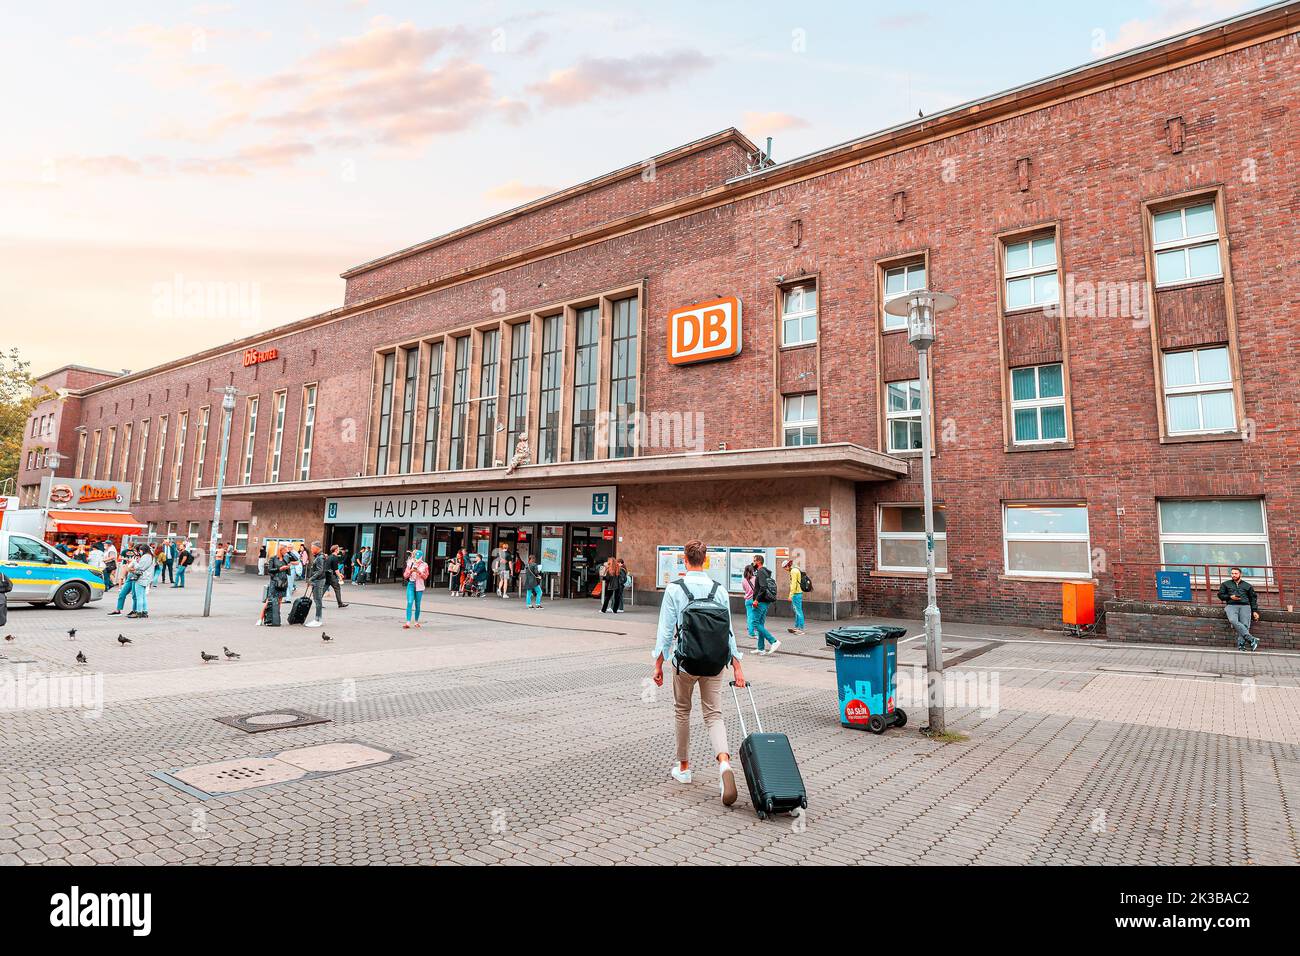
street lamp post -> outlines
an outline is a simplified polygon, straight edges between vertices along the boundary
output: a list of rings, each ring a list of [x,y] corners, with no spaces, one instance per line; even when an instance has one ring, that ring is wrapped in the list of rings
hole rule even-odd
[[[230,430],[237,389],[232,385],[225,388],[222,401],[223,419],[220,456],[213,516],[208,553],[208,561],[203,616],[210,617],[210,611],[214,573],[214,562],[220,527],[222,500],[227,465]]]
[[[924,613],[927,665],[928,729],[931,734],[943,734],[945,730],[941,619],[937,601],[934,542],[934,527],[931,446],[931,394],[928,370],[928,351],[935,340],[935,315],[953,307],[957,303],[951,295],[924,290],[919,290],[894,300],[886,306],[886,313],[907,316],[908,341],[917,349],[919,363],[922,433],[922,467],[924,498],[924,523],[926,542],[927,605]]]

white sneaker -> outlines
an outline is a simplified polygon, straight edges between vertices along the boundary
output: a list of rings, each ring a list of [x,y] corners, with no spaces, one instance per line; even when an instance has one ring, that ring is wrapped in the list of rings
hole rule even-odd
[[[765,653],[767,655],[773,654],[778,650],[781,645],[781,641],[778,640],[773,643]]]
[[[314,620],[306,623],[305,622],[305,626],[310,627],[321,627],[323,622]]]
[[[692,771],[689,769],[682,771],[679,764],[675,764],[671,771],[671,776],[680,783],[689,785],[692,781]]]
[[[720,786],[720,794],[723,805],[728,807],[734,804],[737,798],[737,791],[734,774],[729,762],[724,761],[719,764]]]

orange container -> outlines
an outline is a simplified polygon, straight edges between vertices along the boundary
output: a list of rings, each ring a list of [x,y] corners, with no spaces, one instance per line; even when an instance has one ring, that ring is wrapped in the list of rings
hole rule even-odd
[[[1075,625],[1090,625],[1095,623],[1094,584],[1090,582],[1063,582],[1063,605],[1062,618],[1064,623]]]

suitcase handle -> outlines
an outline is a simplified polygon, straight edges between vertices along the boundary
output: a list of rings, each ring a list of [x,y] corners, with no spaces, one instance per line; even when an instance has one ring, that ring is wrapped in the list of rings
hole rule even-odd
[[[740,705],[738,697],[736,693],[736,682],[733,680],[730,685],[739,716],[742,730],[742,736],[748,737],[748,733],[745,722],[743,711]],[[746,681],[745,686],[748,691],[751,705],[759,733],[763,733],[760,716],[757,709],[752,690],[752,682]]]

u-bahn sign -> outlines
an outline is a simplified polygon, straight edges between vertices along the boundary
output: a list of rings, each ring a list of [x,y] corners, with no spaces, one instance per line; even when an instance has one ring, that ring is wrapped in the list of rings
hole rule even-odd
[[[617,486],[415,493],[326,499],[325,524],[442,523],[481,522],[485,523],[570,522],[613,523],[616,517]]]

